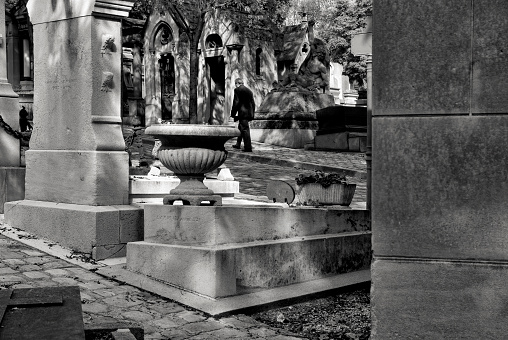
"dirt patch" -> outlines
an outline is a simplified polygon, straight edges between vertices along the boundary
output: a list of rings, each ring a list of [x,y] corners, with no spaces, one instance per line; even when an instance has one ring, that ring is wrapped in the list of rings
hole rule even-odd
[[[363,286],[350,290],[341,292],[334,295],[296,304],[290,306],[252,314],[251,316],[257,320],[273,327],[286,330],[298,336],[314,340],[315,339],[324,340],[328,339],[353,340],[360,340],[369,339],[370,335],[370,286]]]

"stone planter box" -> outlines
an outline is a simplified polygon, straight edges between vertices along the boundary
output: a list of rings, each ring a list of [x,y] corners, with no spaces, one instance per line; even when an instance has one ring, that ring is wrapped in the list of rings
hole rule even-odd
[[[356,188],[356,184],[333,184],[326,188],[317,183],[308,183],[306,184],[296,186],[296,197],[295,201],[307,205],[336,205],[349,206],[353,198]]]

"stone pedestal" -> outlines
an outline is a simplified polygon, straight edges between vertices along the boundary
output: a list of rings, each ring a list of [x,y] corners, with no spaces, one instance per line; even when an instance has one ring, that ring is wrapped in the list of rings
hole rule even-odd
[[[293,148],[303,148],[305,144],[312,141],[319,127],[316,115],[316,111],[323,108],[335,105],[333,95],[307,91],[303,92],[291,91],[284,91],[282,92],[272,92],[268,93],[263,102],[257,110],[255,114],[255,120],[251,122],[251,139],[254,141]]]
[[[372,212],[374,262],[372,268],[372,339],[501,339],[506,337],[508,326],[505,320],[508,297],[505,287],[508,276],[508,208],[508,184],[507,175],[508,153],[508,98],[506,94],[508,63],[508,55],[503,51],[508,42],[508,28],[505,22],[508,10],[505,2],[476,0],[466,2],[458,0],[434,1],[376,0],[373,14],[373,81]]]
[[[363,210],[319,209],[310,208],[250,207],[233,206],[199,207],[156,205],[145,205],[145,218],[144,241],[128,243],[127,248],[127,269],[165,282],[175,286],[214,298],[223,297],[248,292],[254,289],[268,289],[368,268],[370,264],[371,253],[369,213]]]
[[[61,230],[52,232],[64,246],[78,247],[75,240],[79,239],[79,248],[88,250],[99,242],[99,234],[111,227],[108,220],[93,217],[104,209],[115,209],[110,206],[128,204],[128,160],[121,128],[121,55],[122,49],[121,18],[127,16],[135,1],[124,1],[107,0],[103,1],[85,0],[79,2],[53,1],[51,7],[43,0],[29,0],[27,7],[33,26],[35,83],[34,114],[34,130],[31,137],[30,150],[26,154],[26,200],[14,205],[25,212],[12,213],[6,210],[5,218],[7,223],[39,235],[47,234],[47,223],[41,223],[41,216],[47,216],[49,225],[51,220],[69,221],[74,205],[77,216],[83,209],[94,212],[74,227],[65,223],[55,225]],[[26,225],[17,220],[20,215],[38,214],[24,218]],[[67,230],[81,229],[78,237]],[[58,207],[63,203],[68,204],[66,212]]]

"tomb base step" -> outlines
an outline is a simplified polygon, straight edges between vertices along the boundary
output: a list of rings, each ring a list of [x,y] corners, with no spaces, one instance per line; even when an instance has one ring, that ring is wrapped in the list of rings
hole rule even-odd
[[[324,278],[333,275],[361,270],[369,268],[371,259],[371,232],[346,232],[341,234],[318,235],[293,238],[207,246],[162,244],[142,241],[129,243],[127,247],[127,269],[132,271],[177,287],[181,289],[214,298],[230,296],[262,289],[267,289]]]

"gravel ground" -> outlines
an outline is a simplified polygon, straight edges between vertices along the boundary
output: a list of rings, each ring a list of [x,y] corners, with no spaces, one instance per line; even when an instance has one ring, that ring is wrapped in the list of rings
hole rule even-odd
[[[329,339],[352,340],[360,340],[369,339],[370,333],[370,285],[362,285],[333,295],[304,302],[281,308],[274,309],[250,315],[257,320],[273,327],[283,329],[303,338],[325,340]]]

